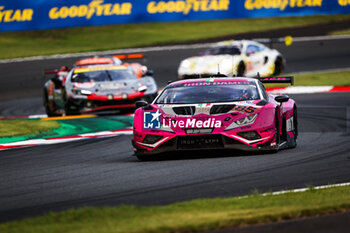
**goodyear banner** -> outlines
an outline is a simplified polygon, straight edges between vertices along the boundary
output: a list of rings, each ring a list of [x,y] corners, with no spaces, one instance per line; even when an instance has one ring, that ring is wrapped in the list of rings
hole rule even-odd
[[[350,14],[350,0],[160,0],[53,0],[37,0],[33,1],[23,0],[0,0],[0,31],[12,31],[57,28],[96,25],[119,24],[150,22],[157,22],[216,19],[244,18],[255,17],[296,16],[322,14]]]

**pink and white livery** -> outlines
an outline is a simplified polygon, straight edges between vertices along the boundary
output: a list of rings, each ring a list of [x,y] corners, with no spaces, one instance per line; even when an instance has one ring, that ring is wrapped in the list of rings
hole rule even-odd
[[[266,92],[263,83],[293,83],[293,77],[244,78],[240,77],[214,77],[203,79],[193,79],[169,83],[151,104],[144,101],[139,101],[135,104],[138,108],[135,113],[133,131],[133,143],[135,154],[140,160],[147,160],[157,154],[170,151],[221,149],[246,150],[267,150],[278,151],[279,149],[296,147],[297,141],[297,107],[295,101],[284,95],[271,95]]]

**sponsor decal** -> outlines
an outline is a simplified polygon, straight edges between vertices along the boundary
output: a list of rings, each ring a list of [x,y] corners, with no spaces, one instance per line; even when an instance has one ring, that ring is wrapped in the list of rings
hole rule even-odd
[[[258,10],[263,8],[268,9],[279,9],[283,11],[288,7],[292,8],[296,8],[317,7],[322,7],[322,1],[324,0],[271,0],[246,0],[244,6],[246,10]],[[338,0],[339,2],[342,1],[347,1],[345,0]]]
[[[195,114],[209,114],[210,112],[210,108],[208,107],[212,104],[208,103],[206,104],[199,104],[197,105]]]
[[[207,107],[211,105],[211,103],[201,104],[203,103],[199,104],[198,103],[198,107],[205,107],[203,106]]]
[[[18,22],[31,21],[32,21],[33,13],[34,13],[33,9],[22,9],[24,10],[18,9],[5,9],[5,7],[4,6],[0,6],[0,23]]]
[[[155,22],[162,22],[192,20],[210,20],[232,18],[232,19],[241,18],[269,17],[276,16],[295,16],[329,14],[349,14],[350,10],[350,0],[344,0],[235,0],[148,0],[144,1],[130,0],[73,0],[69,1],[65,0],[39,1],[17,0],[3,0],[0,4],[0,31],[14,31],[57,28],[68,27],[100,25]]]
[[[196,109],[196,114],[209,114],[210,110],[209,108],[204,108],[206,107],[202,108],[204,107],[201,108],[201,107],[197,108]]]
[[[147,6],[147,11],[149,14],[164,13],[181,13],[185,15],[189,14],[191,11],[198,12],[222,11],[229,11],[230,0],[178,0],[176,1],[158,1],[160,2],[153,1],[149,2]]]
[[[259,108],[256,108],[252,106],[247,106],[237,105],[231,110],[234,111],[239,112],[247,114],[254,114],[258,112],[259,110]]]
[[[185,131],[187,134],[191,134],[206,133],[211,133],[213,130],[213,128],[203,128],[199,129],[193,128],[195,129],[185,129]]]
[[[130,2],[118,3],[113,4],[109,3],[104,4],[104,0],[92,0],[89,4],[76,6],[77,5],[70,6],[54,7],[50,9],[49,14],[49,18],[52,20],[62,19],[69,18],[85,18],[89,20],[94,16],[102,16],[125,15],[130,15],[132,12],[132,5]]]
[[[149,112],[144,112],[143,119],[143,127],[146,129],[158,129],[162,127],[163,128],[171,128],[175,127],[196,129],[205,128],[218,128],[222,126],[222,122],[213,118],[192,118],[180,119],[176,120],[176,119],[169,120],[161,117],[161,114],[158,109],[155,113],[155,111]]]
[[[124,83],[103,83],[99,84],[99,87],[102,89],[117,89],[122,88],[126,86]]]
[[[127,68],[123,66],[113,66],[109,67],[99,66],[95,66],[97,67],[87,68],[78,68],[74,70],[75,75],[76,74],[78,73],[91,72],[96,71],[113,70],[126,70]]]
[[[221,142],[220,138],[198,138],[194,139],[180,139],[179,143],[183,146],[188,145],[214,145],[218,146],[218,145],[222,144],[222,140]]]
[[[93,82],[85,82],[83,83],[73,83],[73,87],[76,88],[93,88],[96,84]],[[73,80],[76,76],[76,75],[74,76],[73,74]]]
[[[143,119],[143,125],[145,129],[149,129],[160,128],[161,126],[161,112],[160,114],[158,109],[156,112],[152,111],[153,112],[144,112]]]
[[[350,1],[348,0],[338,0],[338,4],[341,6],[346,6],[350,5]]]
[[[289,132],[293,131],[294,129],[294,120],[293,116],[291,117],[288,119],[287,118],[286,125],[286,131]]]
[[[226,85],[255,85],[255,83],[254,81],[248,82],[250,81],[221,81],[209,82],[205,82],[201,81],[203,82],[191,82],[178,85],[181,86],[185,86],[183,87],[194,86],[209,86]]]

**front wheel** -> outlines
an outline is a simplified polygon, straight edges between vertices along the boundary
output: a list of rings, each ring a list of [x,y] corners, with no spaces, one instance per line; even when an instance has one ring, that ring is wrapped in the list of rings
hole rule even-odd
[[[297,108],[295,107],[294,107],[293,112],[293,120],[292,125],[293,123],[292,138],[289,140],[291,141],[290,144],[290,148],[295,148],[297,146],[298,130],[297,112]]]
[[[278,75],[282,73],[284,69],[284,65],[282,57],[277,57],[277,59],[275,61],[275,70],[273,74],[274,75]]]
[[[50,102],[48,99],[48,96],[46,91],[44,91],[44,97],[43,95],[44,101],[44,105],[45,111],[48,117],[59,116],[61,116],[61,114],[57,113],[57,108],[53,101]]]
[[[64,107],[65,113],[66,116],[71,115],[80,115],[80,112],[76,110],[72,110],[72,106],[69,100],[66,101],[68,102],[66,102]]]
[[[241,61],[238,66],[237,69],[237,76],[239,77],[243,77],[245,72],[245,65],[243,61]]]
[[[275,134],[274,136],[276,145],[275,146],[271,148],[271,152],[275,152],[275,153],[279,151],[279,147],[281,139],[280,132],[280,127],[279,123],[277,110],[276,109],[275,120]]]

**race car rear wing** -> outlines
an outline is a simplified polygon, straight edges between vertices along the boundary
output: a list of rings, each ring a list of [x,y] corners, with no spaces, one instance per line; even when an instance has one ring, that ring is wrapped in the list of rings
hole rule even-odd
[[[68,72],[72,69],[67,68],[69,67],[63,66],[59,69],[55,69],[51,70],[47,69],[43,71],[43,76],[45,77],[47,75],[51,75],[59,73],[57,72],[66,71]]]
[[[257,79],[263,83],[291,83],[289,84],[294,85],[294,77],[292,76],[286,76],[284,77],[258,77]]]
[[[132,59],[140,59],[144,58],[144,55],[141,53],[137,53],[135,54],[126,54],[112,55],[112,56],[117,58],[121,60]]]
[[[59,69],[54,69],[56,70],[45,70],[43,71],[43,75],[53,74],[57,74],[59,71]]]
[[[292,45],[293,41],[293,37],[291,36],[284,36],[286,37],[274,38],[256,38],[252,40],[265,44],[268,44],[271,49],[273,46],[273,44],[280,43],[278,44],[283,43],[287,46],[288,46]]]

